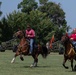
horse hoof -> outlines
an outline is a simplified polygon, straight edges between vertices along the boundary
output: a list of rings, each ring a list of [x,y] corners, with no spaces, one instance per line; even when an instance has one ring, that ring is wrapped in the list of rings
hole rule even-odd
[[[12,60],[11,63],[14,63]]]
[[[70,67],[68,67],[63,64],[64,68],[68,69]]]
[[[34,67],[37,67],[37,64],[35,64]]]
[[[22,57],[19,58],[23,61],[24,61],[24,58]]]
[[[12,60],[11,63],[14,63],[15,61],[16,60]]]
[[[35,66],[31,64],[30,66],[31,68]]]
[[[70,67],[65,67],[67,69]]]
[[[76,71],[76,66],[75,64],[74,69],[72,69],[72,71]]]

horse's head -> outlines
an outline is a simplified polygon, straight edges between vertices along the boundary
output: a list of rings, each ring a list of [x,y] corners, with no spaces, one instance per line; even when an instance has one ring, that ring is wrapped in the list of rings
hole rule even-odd
[[[25,32],[22,30],[20,30],[16,32],[13,36],[15,38],[19,38],[20,39],[25,36]]]
[[[70,40],[70,39],[67,33],[66,34],[62,36],[61,41],[62,44],[68,43]]]

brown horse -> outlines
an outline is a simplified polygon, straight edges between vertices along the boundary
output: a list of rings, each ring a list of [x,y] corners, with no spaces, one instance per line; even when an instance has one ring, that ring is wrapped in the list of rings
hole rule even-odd
[[[62,35],[61,41],[64,47],[65,47],[64,58],[63,62],[63,66],[67,69],[70,67],[66,66],[65,65],[66,61],[69,60],[71,61],[72,72],[74,70],[73,67],[73,60],[76,60],[76,55],[73,44],[72,43],[67,33],[63,36]]]
[[[25,36],[25,32],[21,30],[20,30],[14,34],[14,36],[19,38],[20,40],[20,42],[18,46],[17,45],[17,50],[15,54],[13,59],[12,59],[11,63],[14,63],[16,57],[20,55],[20,59],[23,60],[25,59],[21,56],[24,55],[32,56],[34,59],[34,63],[30,65],[32,66],[29,67],[33,67],[37,66],[38,61],[38,57],[40,53],[44,59],[45,58],[46,58],[48,54],[48,50],[47,50],[46,46],[43,46],[39,44],[36,45],[36,47],[34,47],[32,55],[29,55],[29,51],[30,45],[29,47],[29,42]]]

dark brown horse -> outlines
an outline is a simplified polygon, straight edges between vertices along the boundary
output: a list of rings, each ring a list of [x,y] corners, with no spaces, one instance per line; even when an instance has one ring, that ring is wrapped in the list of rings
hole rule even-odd
[[[38,61],[38,57],[40,53],[44,59],[45,58],[46,58],[48,54],[48,50],[47,50],[46,46],[43,46],[39,44],[36,45],[36,47],[34,47],[32,55],[29,55],[29,49],[30,45],[29,47],[29,42],[25,36],[25,32],[21,30],[17,32],[14,34],[14,36],[19,38],[20,40],[20,42],[18,46],[17,45],[17,50],[15,54],[13,59],[12,59],[11,63],[14,63],[16,57],[20,55],[20,59],[23,60],[25,59],[21,56],[24,55],[32,56],[34,59],[34,63],[30,65],[32,66],[29,67],[36,66],[37,66]]]
[[[76,56],[75,52],[74,47],[67,33],[63,36],[62,35],[61,41],[63,45],[65,48],[64,56],[63,65],[67,70],[68,68],[68,66],[65,66],[66,61],[69,60],[71,61],[72,72],[74,70],[73,67],[73,60],[76,60]]]

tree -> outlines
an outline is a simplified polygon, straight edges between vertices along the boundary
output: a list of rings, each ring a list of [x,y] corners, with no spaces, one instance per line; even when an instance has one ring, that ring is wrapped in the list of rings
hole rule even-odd
[[[2,15],[2,11],[0,10],[0,17]],[[0,8],[1,8],[2,1],[1,3],[0,1]]]
[[[23,0],[22,2],[18,4],[18,9],[21,9],[21,11],[29,14],[30,11],[35,10],[38,6],[37,7],[37,2],[34,1],[36,0]]]
[[[66,23],[65,20],[65,12],[60,8],[60,4],[58,4],[51,2],[49,2],[43,5],[38,8],[41,12],[46,13],[47,13],[47,15],[51,20],[51,21],[55,22],[53,23],[60,26],[64,23]]]
[[[1,32],[2,31],[1,27],[2,23],[1,25],[1,20],[0,23],[0,39],[2,35]],[[2,15],[2,11],[0,10],[0,17]],[[0,8],[1,8],[2,1],[1,3],[0,1]],[[0,42],[1,44],[1,39]]]
[[[1,26],[0,24],[1,30],[1,35],[0,40],[4,42],[5,41],[10,40],[12,38],[12,34],[11,27],[10,28],[5,17],[4,16],[1,20]]]
[[[56,40],[59,40],[61,38],[58,36],[60,34],[62,35],[64,33],[64,30],[65,32],[67,31],[67,28],[68,26],[67,26],[67,23],[65,19],[65,13],[62,8],[60,7],[60,3],[57,4],[53,2],[47,2],[39,7],[38,10],[40,10],[41,12],[46,13],[48,18],[49,17],[51,22],[52,21],[53,22],[53,28],[54,28],[55,33],[57,36],[56,36]],[[63,33],[61,31],[63,27]],[[57,34],[57,31],[59,34]],[[44,0],[43,0],[44,1]],[[69,29],[68,29],[69,30]],[[59,38],[59,39],[58,38]]]
[[[9,25],[12,29],[12,31],[16,32],[18,28],[24,29],[23,28],[25,29],[27,21],[28,21],[28,15],[19,11],[18,12],[14,11],[13,11],[11,14],[7,15],[7,20]]]
[[[67,23],[65,19],[65,13],[62,8],[61,8],[60,3],[57,4],[53,2],[49,2],[48,0],[39,0],[40,3],[40,6],[38,8],[35,9],[41,11],[43,14],[46,14],[46,18],[48,17],[50,19],[50,21],[53,26],[52,26],[53,32],[58,36],[58,34],[55,33],[59,30],[59,32],[57,32],[62,35],[64,33],[64,31],[66,32],[67,31],[67,28],[69,30],[68,28],[70,28],[67,26]],[[32,9],[30,11],[28,10],[29,6],[31,6],[31,4],[32,2],[31,2],[32,0],[26,0],[25,1],[23,0],[24,1],[19,4],[18,6],[20,5],[21,11],[23,9],[23,10],[26,10],[27,9],[28,11],[25,12],[25,13],[29,13],[30,15],[31,11],[33,11],[34,12],[35,10],[34,11]],[[39,18],[41,19],[42,22],[45,19],[44,17],[45,17],[45,16],[44,17],[43,16],[42,17],[36,17],[36,16],[34,16],[36,14],[37,15],[37,13],[33,14],[33,18],[31,18],[31,16],[29,16],[28,20],[29,19],[28,22],[31,22],[31,24],[34,24],[34,23],[37,24],[39,26],[37,23],[40,23],[40,21]],[[58,38],[60,39],[60,37],[56,37],[56,40],[58,40]],[[37,19],[37,21],[39,21],[39,22],[36,22],[36,19]],[[44,21],[47,22],[47,19]],[[30,21],[30,17],[32,20]],[[61,30],[63,31],[63,33],[61,32]],[[34,2],[33,3],[35,2],[35,0],[33,0]],[[28,7],[25,7],[25,6],[28,6]],[[42,25],[44,29],[44,26]],[[62,28],[65,28],[62,30]],[[33,8],[33,6],[31,8]],[[46,25],[45,27],[47,27]],[[50,36],[51,36],[49,33]],[[56,29],[56,28],[58,28]],[[59,29],[57,30],[57,29]],[[51,31],[52,32],[52,30]],[[35,18],[36,17],[36,18]],[[35,18],[35,19],[34,18]],[[37,19],[38,18],[38,19]],[[38,27],[39,28],[39,27]],[[47,32],[47,31],[46,31]]]
[[[2,32],[1,34],[2,31],[1,26],[2,24],[0,20],[0,44],[1,42]]]
[[[40,41],[41,41],[42,44],[44,42],[45,44],[47,40],[49,40],[52,35],[51,31],[52,32],[54,33],[53,30],[53,24],[47,16],[46,18],[46,13],[43,13],[37,10],[33,11],[31,11],[29,17],[31,18],[29,20],[32,26],[32,27],[36,32],[36,38]],[[51,34],[51,35],[50,36],[50,34]]]
[[[6,30],[7,28],[7,27],[11,29],[10,32],[11,30],[12,36],[13,34],[13,33],[17,31],[18,28],[22,28],[20,29],[24,30],[26,29],[26,25],[29,23],[36,32],[36,41],[40,41],[41,43],[45,43],[51,39],[52,35],[55,35],[55,39],[58,40],[60,40],[62,35],[68,30],[69,30],[70,27],[67,26],[67,23],[65,19],[65,13],[61,7],[60,4],[57,4],[53,2],[49,2],[48,0],[39,0],[41,5],[38,7],[37,6],[37,2],[34,1],[36,0],[23,0],[19,5],[18,3],[18,8],[22,10],[20,11],[14,11],[11,13],[9,13],[9,16],[8,14],[6,19],[7,19],[5,22],[7,23],[6,26],[7,24]],[[5,24],[4,21],[3,21],[4,24],[3,25]],[[3,33],[2,35],[4,36]],[[10,35],[11,37],[11,34]]]
[[[26,25],[29,23],[36,32],[36,38],[38,42],[38,40],[42,42],[44,41],[45,42],[49,39],[51,39],[49,38],[53,35],[50,33],[54,28],[53,27],[53,23],[49,21],[51,20],[47,17],[46,18],[46,13],[43,13],[37,10],[33,11],[35,10],[31,11],[29,15],[25,13],[19,12],[17,12],[15,11],[8,15],[7,16],[7,20],[8,24],[11,28],[12,31],[15,31],[13,33],[17,31],[18,27],[24,30],[26,29]],[[50,36],[50,34],[51,34],[51,35]],[[47,36],[49,37],[46,37]]]
[[[49,0],[39,0],[40,4],[46,4],[48,1]]]

